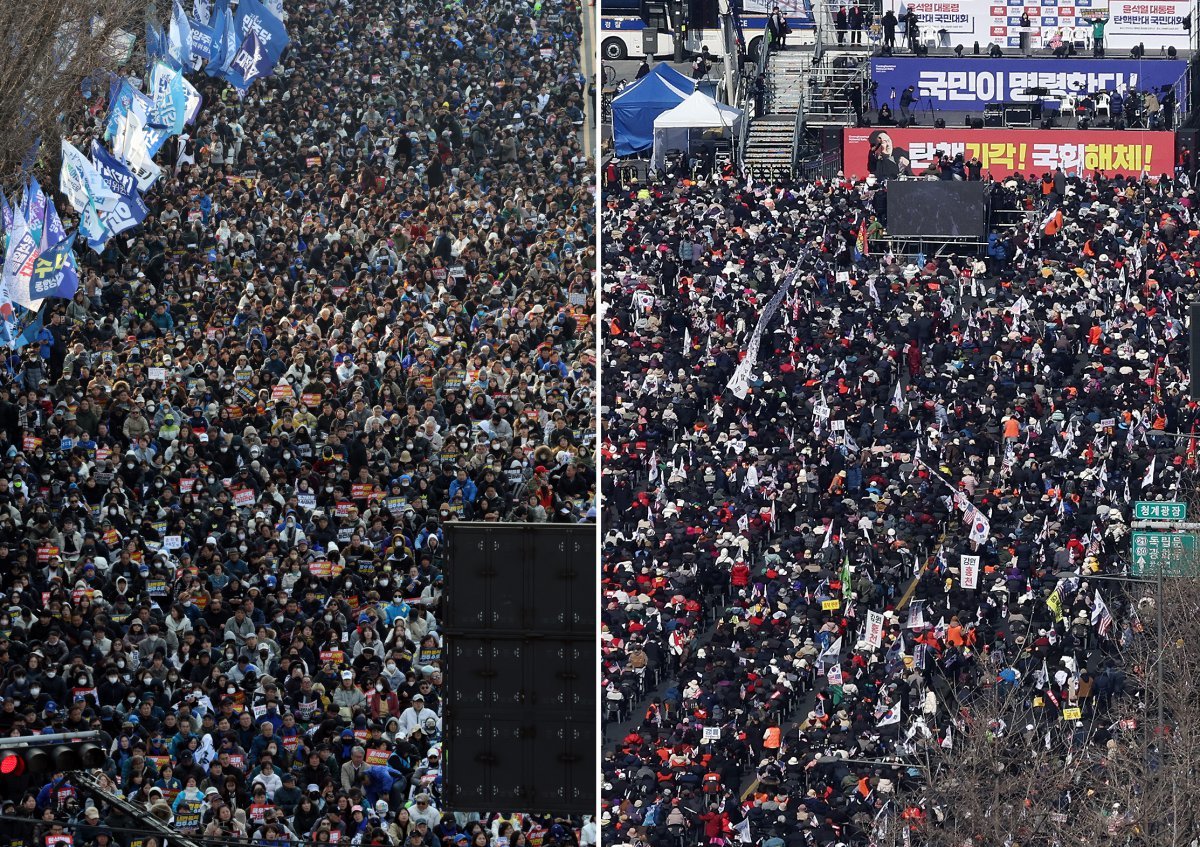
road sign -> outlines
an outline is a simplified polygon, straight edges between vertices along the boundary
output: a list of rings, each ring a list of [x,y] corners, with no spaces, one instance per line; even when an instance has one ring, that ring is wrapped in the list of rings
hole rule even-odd
[[[1185,521],[1187,512],[1187,504],[1182,502],[1143,502],[1135,502],[1134,515],[1135,520]]]
[[[1131,574],[1135,576],[1156,575],[1161,567],[1164,575],[1179,576],[1184,574],[1195,575],[1200,571],[1195,562],[1196,535],[1191,533],[1148,532],[1132,532]]]

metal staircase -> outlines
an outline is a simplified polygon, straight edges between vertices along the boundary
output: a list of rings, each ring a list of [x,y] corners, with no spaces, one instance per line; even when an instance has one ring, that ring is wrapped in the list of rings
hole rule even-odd
[[[849,32],[844,45],[837,45],[832,4],[816,1],[813,8],[816,27],[814,43],[797,45],[771,52],[755,71],[765,75],[764,114],[748,120],[748,130],[741,146],[743,166],[752,173],[772,176],[794,168],[807,154],[806,129],[830,126],[854,126],[856,119],[851,92],[858,90],[861,104],[866,108],[869,99],[865,91],[868,80],[869,57],[874,47],[869,31],[864,31],[861,44],[852,44]],[[882,0],[865,0],[865,5],[871,6],[878,22],[881,12]],[[744,99],[748,115],[753,115],[752,96]]]
[[[827,48],[818,63],[808,70],[806,82],[809,93],[806,123],[811,126],[853,126],[856,118],[851,99],[851,91],[857,89],[860,93],[860,103],[866,99],[863,89],[867,78],[869,65],[869,48],[858,45]]]
[[[792,163],[792,146],[795,118],[794,114],[767,115],[753,121],[750,125],[744,156],[744,166],[755,174],[776,174],[782,171],[790,171]]]

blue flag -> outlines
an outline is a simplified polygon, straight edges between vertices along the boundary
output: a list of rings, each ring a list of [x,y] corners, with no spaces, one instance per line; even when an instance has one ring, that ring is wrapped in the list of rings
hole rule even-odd
[[[6,233],[12,229],[14,221],[14,213],[12,207],[9,203],[2,189],[0,189],[0,218],[2,218],[3,228]]]
[[[12,328],[8,321],[0,320],[0,339],[13,349],[19,349],[34,342],[40,334],[43,328],[43,319],[40,311],[29,324],[14,338],[11,333]]]
[[[28,279],[27,287],[18,285],[9,290],[13,300],[31,310],[36,309],[42,299],[49,297],[70,299],[78,288],[78,272],[72,247],[75,239],[75,233],[38,257],[33,264],[32,272]]]
[[[213,27],[191,19],[190,23],[192,34],[192,51],[195,56],[206,61],[212,61],[215,47],[214,40],[215,33]]]
[[[168,52],[167,47],[167,38],[160,24],[154,15],[152,6],[148,8],[146,23],[146,46],[148,57],[152,60],[156,58],[166,56]]]
[[[258,0],[240,0],[236,18],[240,56],[244,51],[248,58],[242,58],[236,70],[231,72],[230,83],[238,84],[231,74],[238,74],[247,85],[253,78],[269,75],[290,42],[282,21]],[[246,68],[252,58],[254,71],[248,80]],[[257,42],[248,42],[248,37],[252,31],[257,35]]]
[[[266,53],[256,29],[247,33],[232,62],[226,78],[243,96],[255,79],[269,74],[273,65]]]
[[[45,223],[45,217],[48,200],[37,179],[33,178],[30,182],[28,194],[28,206],[22,211],[31,235],[35,243],[41,244],[43,240],[43,231]]]
[[[66,233],[53,201],[47,200],[41,239],[40,249],[44,251],[57,245],[66,238]]]
[[[91,160],[104,183],[120,199],[111,212],[102,215],[102,220],[106,228],[113,234],[117,234],[140,224],[148,214],[148,210],[138,190],[136,177],[115,157],[106,150],[99,142],[94,140],[91,149]]]
[[[191,48],[191,31],[188,19],[180,4],[177,0],[173,5],[172,15],[168,30],[167,53],[173,59],[182,67],[190,65],[192,61]]]
[[[150,123],[165,130],[170,136],[182,132],[187,116],[187,96],[184,90],[182,72],[163,61],[156,61],[151,69],[149,91],[152,104],[149,113]]]
[[[214,27],[213,56],[206,68],[206,73],[211,76],[222,77],[228,70],[240,41],[235,21],[227,0],[218,0],[217,6],[214,12]]]
[[[6,317],[12,313],[12,292],[27,287],[37,254],[37,245],[23,219],[17,219],[14,233],[10,235],[3,268],[3,273],[0,277],[0,316]]]

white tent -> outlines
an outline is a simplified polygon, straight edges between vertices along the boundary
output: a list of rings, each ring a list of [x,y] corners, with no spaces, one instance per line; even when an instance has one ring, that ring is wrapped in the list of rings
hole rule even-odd
[[[708,137],[721,136],[730,141],[736,134],[743,116],[740,109],[720,104],[706,94],[698,91],[689,96],[676,107],[661,114],[654,119],[653,144],[653,166],[660,170],[664,165],[667,151],[671,149],[690,149],[693,132],[698,132]]]

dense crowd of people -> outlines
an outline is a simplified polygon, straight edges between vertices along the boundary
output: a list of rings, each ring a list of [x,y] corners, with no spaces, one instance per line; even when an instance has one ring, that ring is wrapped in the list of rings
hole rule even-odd
[[[444,528],[452,521],[585,522],[595,520],[595,168],[578,137],[583,117],[579,3],[301,0],[284,4],[292,44],[272,78],[257,81],[245,98],[199,73],[192,76],[205,101],[196,127],[158,157],[168,174],[147,196],[152,212],[143,227],[86,257],[75,299],[49,303],[37,342],[11,354],[0,380],[0,728],[7,735],[96,729],[112,741],[101,779],[109,790],[193,838],[451,847],[595,844],[594,824],[517,809],[441,810],[445,657],[439,623],[446,557]],[[59,773],[5,778],[0,830],[13,845],[52,844],[65,830],[77,846],[163,843],[140,821],[113,813],[103,793]],[[81,110],[72,142],[84,150],[104,118],[104,102]]]
[[[602,206],[602,653],[606,730],[601,838],[608,844],[751,843],[783,847],[879,843],[879,821],[934,819],[919,799],[923,772],[912,764],[921,749],[952,750],[972,708],[1014,689],[1040,739],[1058,752],[1082,720],[1095,727],[1101,756],[1116,702],[1137,694],[1139,670],[1124,666],[1119,647],[1138,629],[1137,594],[1101,577],[1128,572],[1132,501],[1181,499],[1196,467],[1196,404],[1188,399],[1186,308],[1197,295],[1200,225],[1187,173],[1140,179],[1058,173],[992,182],[997,225],[982,248],[904,257],[886,253],[886,184],[875,180],[747,182],[732,176],[606,185]]]

